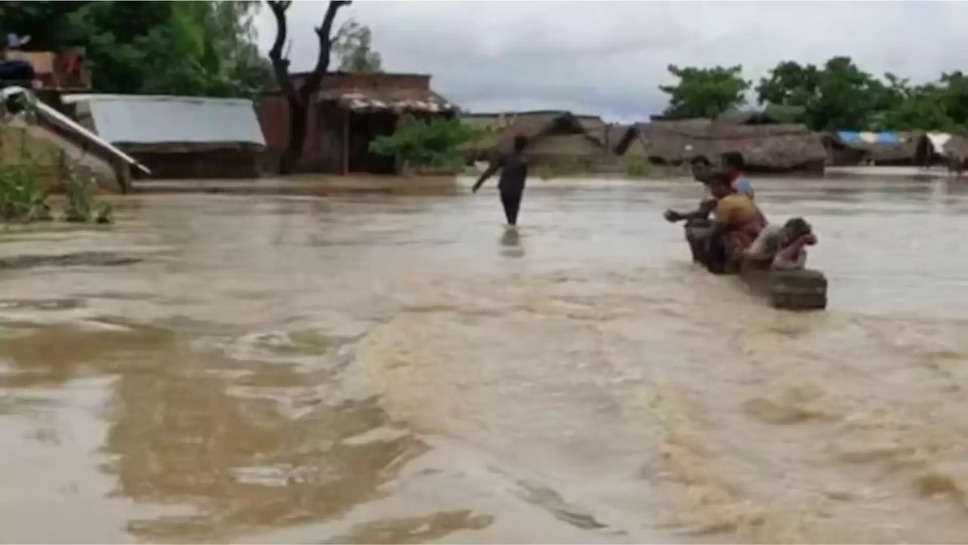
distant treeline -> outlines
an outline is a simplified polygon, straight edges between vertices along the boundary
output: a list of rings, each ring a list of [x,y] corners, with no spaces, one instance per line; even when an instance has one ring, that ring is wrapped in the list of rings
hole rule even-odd
[[[954,132],[968,132],[968,77],[960,71],[942,73],[938,81],[914,86],[908,80],[887,72],[880,78],[859,68],[849,57],[839,56],[830,59],[821,67],[789,61],[781,62],[754,86],[753,82],[743,79],[742,66],[702,68],[669,66],[669,71],[680,79],[678,84],[659,88],[670,95],[670,103],[663,115],[674,118],[715,117],[727,111],[742,108],[750,88],[756,93],[756,98],[770,116],[786,122],[804,123],[813,130],[940,130]]]

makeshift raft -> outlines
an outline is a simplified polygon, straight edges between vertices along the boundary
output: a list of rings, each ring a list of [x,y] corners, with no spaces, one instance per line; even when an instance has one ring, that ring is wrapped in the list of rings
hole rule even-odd
[[[821,271],[808,269],[798,270],[773,270],[761,267],[751,261],[744,261],[740,277],[753,291],[767,296],[771,305],[776,308],[792,310],[818,310],[825,309],[827,304],[827,280]]]
[[[738,274],[754,293],[766,296],[772,306],[779,309],[798,310],[818,310],[825,309],[827,304],[827,281],[822,272],[810,269],[796,270],[771,270],[771,260],[763,261],[744,258],[739,271],[725,271],[726,274]],[[691,248],[693,260],[706,266],[707,260],[701,247],[697,244]]]

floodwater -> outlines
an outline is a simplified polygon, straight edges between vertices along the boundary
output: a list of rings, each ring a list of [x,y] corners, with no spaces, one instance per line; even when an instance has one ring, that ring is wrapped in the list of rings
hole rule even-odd
[[[773,220],[805,215],[821,237],[809,260],[828,275],[830,307],[826,312],[795,313],[772,310],[734,278],[713,277],[690,265],[680,229],[660,219],[662,209],[694,205],[700,191],[693,182],[533,181],[524,199],[519,235],[505,233],[493,186],[471,197],[465,179],[456,194],[301,197],[158,195],[117,199],[117,223],[107,228],[33,226],[0,233],[0,238],[0,429],[0,540],[11,542],[713,542],[957,542],[968,534],[968,255],[961,244],[968,215],[968,182],[865,178],[756,180],[758,200]]]

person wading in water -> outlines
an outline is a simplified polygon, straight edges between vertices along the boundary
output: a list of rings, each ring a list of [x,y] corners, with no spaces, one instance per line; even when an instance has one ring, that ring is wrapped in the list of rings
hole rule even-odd
[[[476,193],[483,183],[500,168],[501,172],[498,185],[502,203],[508,224],[515,227],[527,176],[528,166],[523,152],[527,144],[527,138],[520,134],[514,137],[513,150],[498,157],[482,174],[473,187],[472,191]]]

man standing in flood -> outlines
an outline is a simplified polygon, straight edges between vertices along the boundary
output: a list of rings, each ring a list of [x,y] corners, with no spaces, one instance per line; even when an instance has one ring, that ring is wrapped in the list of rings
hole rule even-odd
[[[510,226],[515,226],[527,176],[528,166],[523,152],[527,144],[527,138],[520,134],[514,137],[513,150],[498,157],[481,175],[471,190],[476,193],[483,183],[499,169],[501,170],[498,187],[507,221]]]

